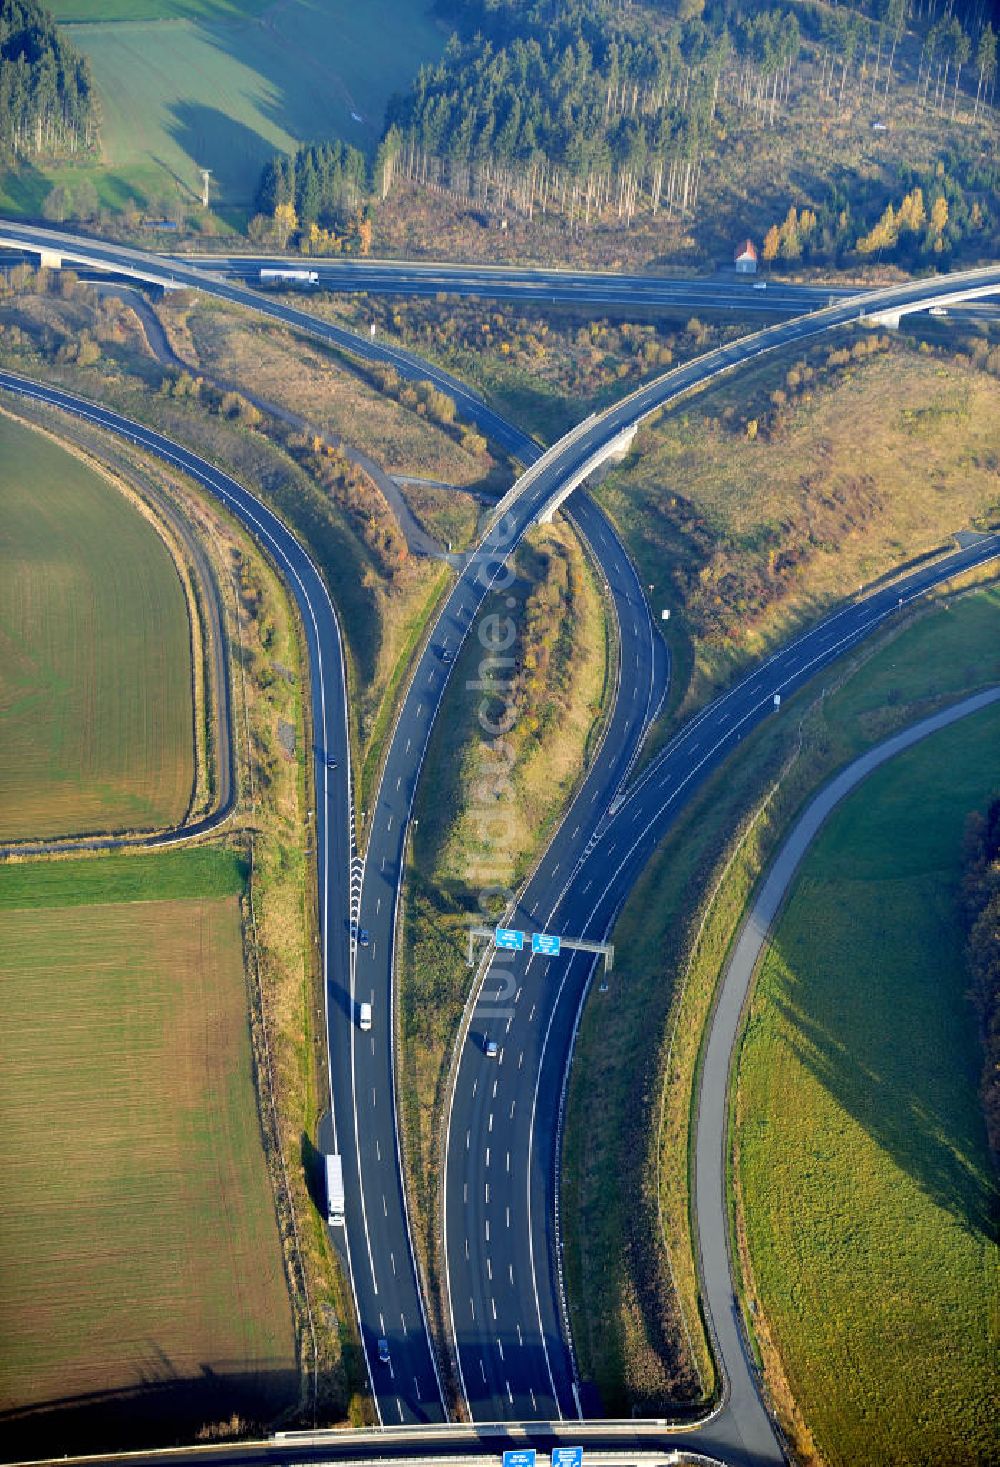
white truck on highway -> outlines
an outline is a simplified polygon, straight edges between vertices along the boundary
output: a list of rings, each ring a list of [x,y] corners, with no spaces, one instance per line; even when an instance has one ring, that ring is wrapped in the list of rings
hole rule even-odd
[[[261,285],[276,285],[313,286],[317,284],[319,279],[318,272],[314,270],[260,268],[259,276]]]
[[[330,1226],[344,1226],[344,1206],[345,1205],[342,1160],[339,1154],[326,1154],[325,1159],[325,1169],[327,1212],[327,1221]]]

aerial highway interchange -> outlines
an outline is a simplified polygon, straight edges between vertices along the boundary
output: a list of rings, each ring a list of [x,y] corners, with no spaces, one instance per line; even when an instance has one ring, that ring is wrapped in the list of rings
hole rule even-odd
[[[408,1226],[396,1123],[392,1043],[393,949],[408,827],[424,755],[455,657],[491,589],[502,588],[506,562],[524,535],[657,408],[761,355],[863,317],[880,319],[1000,293],[1000,268],[951,276],[818,303],[810,313],[770,326],[675,369],[576,429],[542,455],[536,444],[447,374],[408,353],[321,322],[307,312],[190,265],[51,232],[4,225],[1,242],[156,283],[190,286],[241,304],[365,357],[392,361],[405,375],[429,378],[455,398],[461,411],[526,467],[458,576],[411,674],[370,814],[363,863],[353,845],[346,686],[336,615],[320,573],[278,519],[230,478],[161,435],[69,394],[2,374],[0,385],[82,414],[184,470],[224,501],[272,551],[299,603],[309,647],[316,740],[317,839],[333,1127],[345,1165],[347,1262],[379,1417],[388,1426],[443,1422],[447,1415],[441,1366],[431,1347]],[[580,1418],[582,1405],[562,1294],[556,1217],[559,1120],[573,1037],[596,960],[496,954],[480,966],[454,1071],[444,1184],[445,1265],[453,1352],[463,1402],[473,1421],[544,1422]],[[998,554],[1000,538],[992,536],[844,606],[764,663],[680,730],[636,780],[629,775],[666,693],[668,657],[633,565],[608,520],[584,493],[569,505],[607,580],[619,628],[618,691],[605,737],[540,864],[505,921],[513,927],[605,939],[634,881],[687,797],[788,694],[935,585]],[[724,1194],[717,1188],[713,1208],[698,1206],[704,1296],[726,1386],[719,1411],[677,1438],[728,1461],[781,1461],[783,1450],[763,1406],[731,1299]],[[378,1021],[368,1035],[354,1021],[360,1002],[371,1002]],[[534,292],[513,271],[503,288]],[[390,1360],[378,1361],[376,1341],[390,1340]],[[339,769],[328,768],[329,750],[343,751]],[[483,1055],[487,1038],[497,1041],[496,1059]]]

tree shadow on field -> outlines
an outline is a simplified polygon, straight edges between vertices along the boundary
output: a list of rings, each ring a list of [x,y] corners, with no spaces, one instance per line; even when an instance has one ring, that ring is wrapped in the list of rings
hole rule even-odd
[[[277,151],[274,144],[245,124],[230,117],[220,110],[192,100],[176,102],[171,108],[172,118],[167,127],[170,136],[193,162],[191,187],[197,195],[200,191],[201,181],[196,170],[207,167],[212,173],[212,199],[251,203],[264,165]]]
[[[771,1000],[785,1021],[785,1038],[794,1056],[902,1171],[909,1175],[929,1198],[974,1235],[996,1239],[998,1194],[989,1167],[985,1144],[978,1146],[975,1126],[964,1132],[950,1099],[967,1078],[970,1108],[977,1111],[977,1056],[970,1051],[967,1077],[943,1071],[937,1057],[938,1031],[932,1022],[917,1026],[907,1016],[907,1006],[921,1002],[918,994],[882,991],[859,1023],[857,1005],[814,1002],[815,994],[794,977],[784,978]],[[780,948],[785,975],[806,970],[807,957],[791,939]],[[870,976],[872,989],[879,987],[878,966]],[[965,1002],[962,993],[954,1001]]]
[[[7,1460],[168,1446],[193,1440],[199,1433],[208,1436],[237,1416],[241,1424],[239,1435],[260,1434],[295,1407],[299,1398],[299,1376],[295,1368],[275,1368],[274,1360],[204,1363],[191,1375],[172,1363],[156,1344],[147,1344],[145,1357],[135,1362],[136,1383],[120,1389],[54,1397],[27,1408],[0,1411],[0,1459]]]

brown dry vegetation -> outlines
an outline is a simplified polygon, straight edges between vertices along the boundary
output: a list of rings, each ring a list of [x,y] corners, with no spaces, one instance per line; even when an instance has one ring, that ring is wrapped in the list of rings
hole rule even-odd
[[[629,321],[599,315],[597,306],[583,310],[565,304],[540,307],[502,302],[480,302],[442,294],[434,299],[339,298],[326,310],[358,330],[368,319],[378,321],[381,334],[436,362],[478,388],[500,411],[544,442],[553,442],[592,410],[606,406],[651,377],[714,346],[747,333],[748,325],[732,317],[703,320],[682,310],[637,311]]]
[[[309,1159],[320,1116],[328,1105],[322,981],[316,957],[315,875],[309,820],[311,745],[304,646],[294,607],[283,584],[242,530],[210,499],[180,482],[175,493],[214,555],[233,610],[235,704],[238,725],[246,713],[250,734],[249,760],[242,740],[243,797],[251,855],[250,905],[245,926],[251,966],[251,1020],[265,1140],[296,1317],[305,1419],[336,1422],[364,1417],[351,1298],[313,1197],[316,1183]],[[314,1369],[317,1393],[313,1404],[311,1387]]]
[[[195,296],[163,311],[162,318],[177,352],[193,366],[251,386],[255,393],[309,419],[319,431],[332,434],[372,453],[389,472],[407,473],[467,486],[483,476],[483,463],[425,417],[407,410],[343,366],[332,354],[276,326],[251,320],[245,313],[217,302]]]
[[[394,709],[394,701],[415,647],[446,580],[442,566],[401,553],[389,569],[377,544],[369,548],[369,525],[357,526],[356,507],[338,502],[343,496],[311,477],[284,447],[285,425],[275,431],[275,441],[249,423],[226,415],[224,393],[206,391],[204,402],[198,382],[164,370],[152,359],[143,335],[137,345],[138,319],[131,308],[111,299],[96,303],[91,292],[66,277],[59,281],[60,294],[37,293],[31,272],[15,272],[14,290],[0,305],[0,358],[14,369],[52,379],[147,422],[219,463],[267,501],[308,545],[327,580],[344,629],[352,695],[351,716],[366,758],[357,762],[365,780],[374,777]],[[80,340],[83,332],[95,343],[97,359],[71,360],[63,348]],[[396,524],[378,491],[372,491],[387,533],[397,536]],[[387,407],[404,416],[403,408]]]
[[[602,484],[596,494],[627,540],[656,606],[669,605],[682,613],[670,622],[680,671],[693,667],[683,709],[692,709],[737,672],[862,584],[946,543],[955,531],[973,525],[984,527],[1000,518],[1000,384],[964,356],[916,351],[908,344],[864,335],[825,345],[794,364],[778,361],[706,394],[639,433],[631,460]],[[758,426],[749,437],[747,415]]]

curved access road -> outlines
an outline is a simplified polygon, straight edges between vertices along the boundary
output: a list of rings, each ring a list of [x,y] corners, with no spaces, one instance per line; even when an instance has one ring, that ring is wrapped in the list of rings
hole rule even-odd
[[[581,1008],[596,965],[585,955],[544,958],[504,953],[487,970],[460,1057],[450,1118],[445,1186],[446,1264],[456,1347],[469,1411],[475,1420],[573,1419],[580,1412],[579,1387],[565,1320],[556,1219],[559,1122],[566,1074]],[[786,697],[929,590],[957,574],[1000,557],[1000,533],[911,573],[895,583],[849,603],[761,665],[687,724],[611,809],[575,866],[542,865],[509,922],[513,927],[603,940],[610,934],[622,904],[676,815],[694,792],[765,718],[775,716],[774,695]],[[715,1317],[719,1298],[733,1300],[728,1264],[705,1250],[706,1281],[725,1388],[724,1408],[700,1430],[703,1450],[733,1463],[780,1462],[783,1454],[764,1410],[738,1332]],[[498,1039],[497,1059],[484,1057],[482,1036]]]
[[[971,696],[915,724],[873,748],[842,770],[810,803],[779,850],[746,918],[721,976],[718,999],[707,1036],[695,1118],[695,1206],[704,1302],[719,1352],[726,1360],[745,1351],[745,1339],[731,1280],[732,1268],[726,1182],[728,1163],[728,1088],[732,1061],[747,996],[761,953],[769,942],[773,924],[800,863],[834,807],[875,769],[934,733],[1000,700],[1000,687]],[[729,1411],[742,1419],[753,1415],[753,1403],[737,1395],[748,1380],[731,1378]]]
[[[67,264],[103,269],[123,277],[154,284],[165,289],[193,289],[247,308],[364,360],[392,366],[407,380],[428,380],[454,399],[461,415],[476,424],[493,441],[518,458],[527,437],[491,409],[484,399],[457,379],[403,348],[373,341],[288,303],[286,298],[233,283],[207,271],[132,248],[64,232],[0,220],[0,247],[61,260]]]
[[[425,1328],[399,1173],[391,1045],[393,920],[398,901],[405,833],[423,754],[450,665],[438,656],[442,646],[457,650],[482,599],[504,574],[505,562],[532,522],[548,512],[646,416],[683,394],[761,355],[864,317],[903,312],[1000,292],[1000,266],[901,286],[858,296],[744,337],[658,378],[601,416],[589,419],[532,464],[498,510],[479,550],[458,580],[407,689],[370,819],[370,834],[357,920],[372,933],[368,945],[360,948],[344,1007],[350,1028],[351,1063],[333,1065],[334,1108],[343,1134],[345,1116],[354,1119],[354,1148],[339,1140],[348,1181],[348,1235],[358,1256],[364,1248],[369,1268],[355,1271],[366,1356],[373,1363],[375,1337],[391,1333],[391,1362],[374,1373],[376,1398],[383,1421],[434,1420],[442,1413],[440,1385]],[[571,1354],[559,1313],[558,1248],[552,1244],[557,1117],[578,1003],[556,1009],[550,999],[574,994],[562,984],[543,990],[548,1012],[541,1043],[525,1050],[519,1092],[540,1128],[531,1127],[524,1158],[533,1181],[524,1190],[526,1254],[536,1306],[531,1343],[514,1378],[488,1372],[475,1414],[557,1415],[575,1407]],[[189,286],[240,304],[366,357],[393,362],[408,376],[429,377],[456,398],[460,409],[492,437],[529,461],[538,449],[491,411],[484,401],[410,354],[364,340],[277,300],[131,250],[18,225],[0,229],[0,244],[53,251],[76,263],[92,264],[162,284]],[[573,909],[560,923],[565,931],[579,930],[578,916],[603,935],[623,895],[615,881],[651,853],[659,810],[635,832],[628,825],[636,807],[621,804],[625,824],[614,827],[633,838],[628,859],[619,868],[614,846],[602,849],[592,877],[581,866],[606,837],[597,829],[574,858]],[[481,1306],[467,1334],[455,1318],[458,1346],[503,1343],[502,1327],[491,1322],[490,1260],[482,1274],[472,1273],[470,1299]],[[631,702],[655,679],[656,635],[637,621],[636,645],[649,644],[645,672],[621,657]],[[353,1019],[356,1004],[372,994],[382,1028],[361,1046]],[[621,781],[611,769],[589,792],[595,815],[614,801]],[[555,854],[542,878],[551,897],[564,898]],[[483,1187],[484,1147],[470,1148],[473,1192]],[[665,802],[668,809],[705,764],[700,756]],[[455,1303],[455,1248],[460,1229],[450,1230],[448,1261]],[[460,1089],[456,1114],[474,1116],[475,1098]],[[632,723],[637,747],[643,730],[641,706]],[[543,1397],[531,1404],[535,1379],[543,1382]],[[597,910],[587,893],[599,880]],[[331,1053],[342,1053],[331,1023]],[[456,1153],[454,1115],[448,1153]],[[647,777],[639,787],[656,800]],[[609,861],[614,879],[603,888]],[[547,897],[535,902],[542,917]]]

